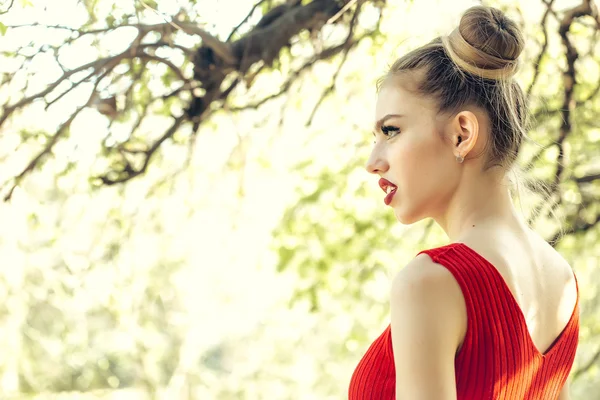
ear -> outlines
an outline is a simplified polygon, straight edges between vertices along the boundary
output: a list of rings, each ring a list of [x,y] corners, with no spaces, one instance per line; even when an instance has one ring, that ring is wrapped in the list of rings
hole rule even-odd
[[[453,152],[456,157],[461,156],[466,159],[468,154],[474,147],[478,139],[479,127],[478,119],[474,113],[470,111],[460,111],[453,119],[451,125],[452,136],[451,140],[454,148]]]

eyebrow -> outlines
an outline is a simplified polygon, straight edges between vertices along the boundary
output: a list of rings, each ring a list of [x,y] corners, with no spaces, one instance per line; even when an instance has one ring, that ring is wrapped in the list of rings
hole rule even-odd
[[[375,127],[373,134],[381,129],[381,127],[385,122],[386,121],[391,118],[397,118],[404,117],[404,115],[400,114],[388,114],[386,115],[376,122]]]

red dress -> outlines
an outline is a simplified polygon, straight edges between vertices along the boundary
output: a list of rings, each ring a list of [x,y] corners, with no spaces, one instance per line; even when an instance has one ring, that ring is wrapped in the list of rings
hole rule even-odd
[[[458,400],[544,400],[557,399],[567,379],[575,357],[579,332],[579,294],[571,317],[565,328],[548,350],[543,354],[539,352],[529,335],[523,313],[501,275],[492,264],[466,245],[459,243],[420,252],[429,255],[433,261],[445,267],[451,272],[461,288],[466,304],[468,327],[463,344],[455,359],[455,375]],[[390,325],[372,344],[354,371],[349,385],[349,400],[382,400],[395,399],[395,374]]]

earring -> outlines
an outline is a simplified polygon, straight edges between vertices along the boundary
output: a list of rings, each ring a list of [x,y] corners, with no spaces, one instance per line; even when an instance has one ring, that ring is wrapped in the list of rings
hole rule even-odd
[[[457,155],[459,156],[456,156],[456,161],[459,163],[463,163],[464,159],[461,155]]]

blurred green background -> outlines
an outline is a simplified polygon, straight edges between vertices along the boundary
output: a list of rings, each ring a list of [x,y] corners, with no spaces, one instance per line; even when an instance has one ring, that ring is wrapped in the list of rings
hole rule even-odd
[[[397,56],[455,28],[463,10],[478,3],[470,1],[298,0],[6,0],[0,3],[0,105],[0,196],[0,388],[0,399],[345,399],[350,376],[368,346],[388,324],[389,279],[421,249],[446,243],[445,235],[429,221],[402,227],[384,206],[376,180],[363,169],[371,145],[376,81]],[[600,399],[600,316],[598,312],[600,192],[600,18],[594,1],[511,0],[483,2],[504,10],[521,25],[528,40],[518,79],[528,94],[534,118],[529,137],[518,162],[527,173],[529,189],[544,183],[551,201],[541,202],[522,187],[519,203],[524,216],[570,261],[579,278],[582,307],[581,341],[572,376],[573,399]]]

